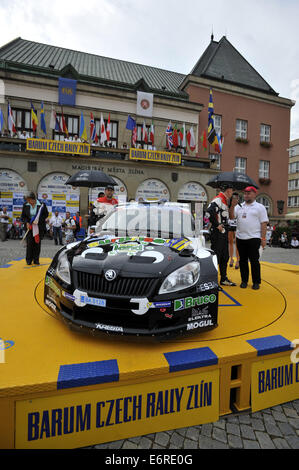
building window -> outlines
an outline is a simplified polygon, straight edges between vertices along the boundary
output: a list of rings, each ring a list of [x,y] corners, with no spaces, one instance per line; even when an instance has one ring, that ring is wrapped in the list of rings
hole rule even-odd
[[[270,163],[269,161],[265,161],[261,160],[259,163],[259,178],[267,178],[267,180],[270,176]]]
[[[235,160],[235,169],[233,169],[237,172],[245,174],[246,172],[246,158],[240,157],[236,157]]]
[[[220,137],[222,133],[222,116],[220,115],[214,115],[214,127],[216,132]]]
[[[248,125],[247,121],[238,119],[236,121],[236,138],[247,139],[247,129]]]
[[[295,145],[289,148],[289,157],[291,157],[298,156],[299,154],[299,145]]]
[[[221,169],[221,155],[219,154],[210,154],[209,156],[211,163],[215,166],[212,168]]]
[[[271,126],[263,124],[261,124],[260,129],[260,142],[270,142],[271,138]]]
[[[299,172],[299,161],[291,163],[289,165],[289,174],[293,174]]]
[[[64,115],[64,118],[65,122],[68,132],[68,138],[64,132],[58,132],[54,130],[53,132],[53,136],[54,140],[61,140],[63,141],[66,137],[70,140],[75,140],[74,138],[76,135],[79,139],[79,117],[75,116],[68,115]],[[61,130],[63,130],[62,118],[61,114],[57,113],[57,118],[60,125]]]
[[[22,109],[18,109],[14,108],[15,109],[12,109],[13,118],[15,123],[16,130],[19,135],[24,131],[28,134],[26,135],[32,138],[33,134],[31,116],[31,111],[26,110]]]
[[[263,196],[260,196],[256,198],[256,201],[261,204],[266,208],[268,215],[270,210],[271,205],[269,199]]]
[[[110,121],[111,132],[110,133],[110,140],[108,143],[107,141],[103,144],[101,144],[107,147],[119,148],[118,147],[118,122],[116,121]],[[99,141],[99,143],[101,138],[100,125],[100,119],[95,119],[96,131]],[[108,119],[104,119],[105,129],[107,129],[107,127]]]
[[[288,199],[288,207],[299,207],[299,196],[289,196]]]
[[[288,190],[295,190],[299,189],[299,179],[295,179],[293,180],[289,180],[288,183]]]

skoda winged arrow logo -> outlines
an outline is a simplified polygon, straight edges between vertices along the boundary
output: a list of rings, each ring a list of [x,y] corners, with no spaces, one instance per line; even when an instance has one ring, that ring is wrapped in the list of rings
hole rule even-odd
[[[115,271],[111,269],[110,269],[105,272],[105,276],[106,280],[111,281],[115,279],[117,275]]]

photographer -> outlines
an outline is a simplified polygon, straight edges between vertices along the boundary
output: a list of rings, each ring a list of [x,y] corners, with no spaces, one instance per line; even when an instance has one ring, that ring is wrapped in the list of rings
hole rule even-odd
[[[65,232],[65,239],[66,243],[70,243],[74,242],[74,233],[76,229],[76,224],[74,219],[70,217],[70,212],[66,212],[66,218],[63,224],[63,225]]]

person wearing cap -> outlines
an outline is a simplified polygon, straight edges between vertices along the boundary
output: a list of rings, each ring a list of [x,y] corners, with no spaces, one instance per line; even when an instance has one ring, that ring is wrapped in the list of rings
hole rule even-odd
[[[114,187],[111,185],[107,185],[105,188],[105,193],[104,197],[99,197],[97,198],[97,202],[114,205],[118,204],[118,203],[117,199],[113,197],[114,191]]]
[[[237,247],[239,252],[240,259],[239,263],[240,267],[241,281],[240,288],[247,288],[249,277],[249,261],[251,266],[252,285],[252,289],[257,290],[260,288],[261,280],[261,272],[259,258],[259,247],[265,248],[266,244],[266,237],[267,223],[269,221],[266,209],[264,206],[256,201],[257,189],[253,186],[249,186],[244,189],[244,201],[239,207],[237,198],[233,198],[230,210],[230,219],[235,218],[237,223],[236,236]]]
[[[46,220],[48,216],[48,210],[45,204],[38,201],[36,197],[35,193],[32,192],[27,196],[26,201],[23,205],[22,210],[21,219],[24,223],[27,231],[26,238],[26,264],[31,266],[32,262],[36,265],[40,265],[39,260],[41,245],[41,240],[43,236],[46,231]]]
[[[229,202],[232,196],[233,190],[232,185],[228,184],[224,184],[220,186],[221,192],[212,200],[207,209],[206,215],[209,219],[211,224],[210,232],[211,230],[211,248],[216,254],[220,272],[220,285],[229,286],[236,286],[236,284],[227,278],[227,266],[229,258],[228,241],[228,218]]]

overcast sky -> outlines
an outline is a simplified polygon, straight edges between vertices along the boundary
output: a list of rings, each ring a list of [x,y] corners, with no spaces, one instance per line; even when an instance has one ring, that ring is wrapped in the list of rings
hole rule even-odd
[[[18,37],[48,44],[163,68],[185,74],[189,73],[209,43],[213,28],[214,40],[219,41],[224,34],[232,44],[260,74],[280,96],[298,101],[291,112],[291,139],[299,138],[299,48],[298,34],[299,0],[214,0],[210,2],[203,0],[81,0],[0,0],[0,46]]]

